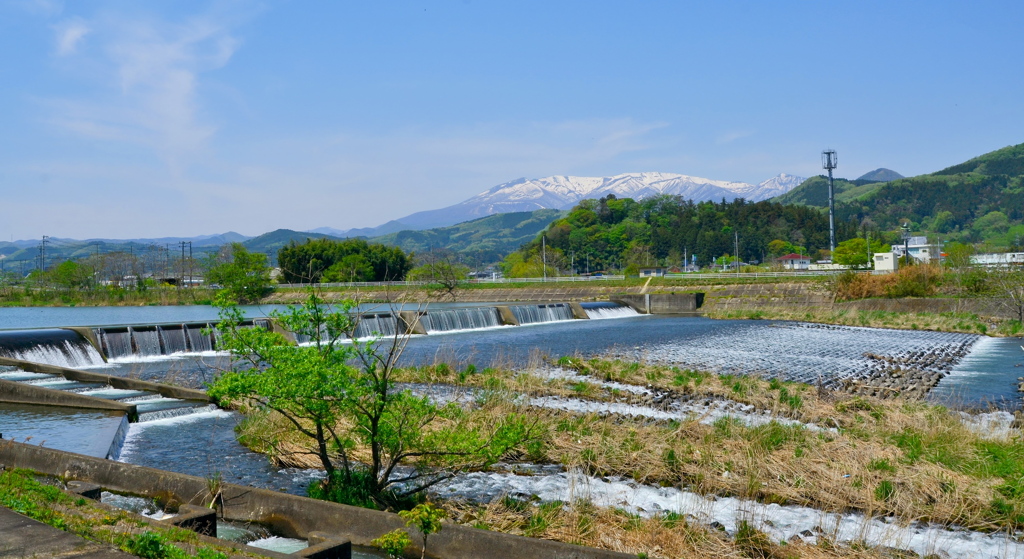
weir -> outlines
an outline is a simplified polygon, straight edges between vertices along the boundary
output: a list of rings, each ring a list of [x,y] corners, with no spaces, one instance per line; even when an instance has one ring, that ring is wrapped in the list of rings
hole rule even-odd
[[[489,328],[501,326],[502,322],[496,307],[469,307],[428,311],[421,319],[427,332],[440,332]]]
[[[529,324],[570,320],[574,319],[571,307],[566,303],[555,303],[553,304],[525,305],[519,305],[511,306],[510,309],[520,324]]]

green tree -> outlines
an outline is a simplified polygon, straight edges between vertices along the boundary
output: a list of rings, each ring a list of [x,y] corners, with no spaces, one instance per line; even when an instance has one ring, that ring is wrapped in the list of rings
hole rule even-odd
[[[293,242],[279,251],[278,260],[284,280],[289,283],[314,283],[325,281],[324,277],[332,268],[340,263],[345,262],[334,270],[340,277],[357,275],[363,279],[355,281],[390,281],[401,280],[412,267],[412,259],[401,248],[377,244],[371,244],[362,239],[348,239],[341,241],[326,239],[310,239],[301,244]]]
[[[404,511],[400,511],[399,515],[406,520],[406,525],[416,527],[422,536],[423,544],[421,548],[421,559],[425,557],[427,546],[427,540],[429,535],[441,531],[442,527],[441,521],[446,517],[446,512],[442,509],[434,507],[426,503],[418,505],[410,510]]]
[[[93,278],[93,269],[89,266],[71,260],[67,260],[48,271],[48,275],[53,284],[68,291],[89,286]]]
[[[259,328],[242,328],[242,312],[225,297],[220,297],[222,346],[230,351],[236,366],[218,376],[209,388],[210,395],[225,403],[249,403],[278,413],[314,444],[318,458],[328,475],[324,485],[311,494],[351,503],[384,508],[392,506],[465,469],[486,467],[536,436],[534,423],[518,413],[504,414],[498,421],[483,421],[455,403],[439,404],[395,387],[396,365],[408,337],[399,335],[386,339],[355,340],[358,316],[351,314],[355,303],[347,300],[337,310],[327,306],[314,291],[304,304],[272,315],[281,328],[311,340],[302,346],[288,345],[281,334]],[[415,465],[411,471],[395,475],[400,465]],[[362,463],[355,461],[353,454],[364,458]]]
[[[852,267],[866,267],[870,262],[870,258],[868,252],[868,242],[863,238],[856,237],[842,242],[837,245],[832,257],[834,263]],[[871,253],[882,252],[888,252],[889,247],[876,240],[872,240],[870,250]]]
[[[466,281],[470,272],[469,267],[456,262],[452,253],[448,251],[432,251],[423,257],[424,263],[409,272],[408,279],[414,281],[425,281],[438,287],[436,295],[448,298],[454,301],[457,300],[459,287]]]
[[[367,282],[374,281],[375,277],[373,267],[363,254],[354,253],[344,256],[328,268],[324,273],[322,277],[322,281],[327,282]]]
[[[232,243],[230,255],[227,261],[214,264],[207,273],[206,281],[210,284],[220,284],[223,292],[233,301],[244,304],[256,301],[265,296],[270,287],[270,269],[268,265],[266,254],[249,252],[241,243]]]

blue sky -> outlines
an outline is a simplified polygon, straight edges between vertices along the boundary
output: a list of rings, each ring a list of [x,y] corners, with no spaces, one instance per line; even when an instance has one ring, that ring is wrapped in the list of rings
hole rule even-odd
[[[106,1],[0,0],[0,239],[187,236],[232,230],[251,235],[283,227],[299,230],[374,226],[416,211],[452,205],[505,180],[561,174],[606,175],[637,171],[674,172],[716,179],[758,182],[782,172],[807,176],[820,173],[820,150],[831,146],[840,154],[838,175],[853,178],[881,166],[909,175],[931,172],[999,147],[1024,142],[1024,73],[1019,36],[1024,8],[1020,2],[481,2]]]

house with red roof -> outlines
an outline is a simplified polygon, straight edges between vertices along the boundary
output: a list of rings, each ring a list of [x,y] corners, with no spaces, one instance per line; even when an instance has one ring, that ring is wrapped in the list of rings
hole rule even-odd
[[[795,253],[791,253],[777,259],[780,264],[786,269],[791,270],[808,270],[811,262],[810,257],[801,255]]]

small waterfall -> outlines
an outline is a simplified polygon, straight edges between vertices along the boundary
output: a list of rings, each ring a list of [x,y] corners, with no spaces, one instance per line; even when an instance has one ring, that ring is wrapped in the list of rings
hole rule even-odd
[[[121,358],[129,356],[133,354],[131,335],[127,328],[114,330],[102,329],[93,329],[97,334],[105,353],[109,359]]]
[[[574,319],[571,307],[567,304],[563,303],[556,303],[554,304],[526,305],[517,305],[510,308],[520,324],[527,324],[570,320]]]
[[[161,338],[165,354],[184,353],[188,351],[186,336],[185,326],[158,326],[157,330]]]
[[[395,317],[389,314],[367,314],[360,318],[355,330],[355,336],[358,338],[365,338],[373,336],[388,337],[395,335],[397,328],[397,321]]]
[[[584,309],[590,319],[610,319],[630,317],[641,315],[632,308],[628,306],[622,306],[614,304],[591,305],[584,306]]]
[[[130,424],[127,416],[124,416],[120,424],[109,449],[105,459],[118,461],[130,428]]]
[[[138,423],[142,423],[165,419],[185,416],[219,410],[215,404],[209,404],[207,405],[192,406],[171,408],[148,412],[139,413]]]
[[[100,353],[78,332],[62,329],[42,329],[40,330],[12,331],[0,333],[0,356],[16,359],[72,368],[102,365],[103,359]]]
[[[190,350],[197,353],[202,352],[208,352],[213,350],[213,344],[211,336],[203,333],[203,328],[210,328],[210,325],[203,326],[189,325],[185,329]]]
[[[430,311],[421,319],[427,332],[438,332],[460,330],[478,329],[501,326],[500,316],[497,309],[493,307],[473,307],[469,308],[446,309]]]
[[[159,332],[155,326],[150,329],[143,329],[129,328],[136,351],[138,355],[150,356],[163,354]]]

